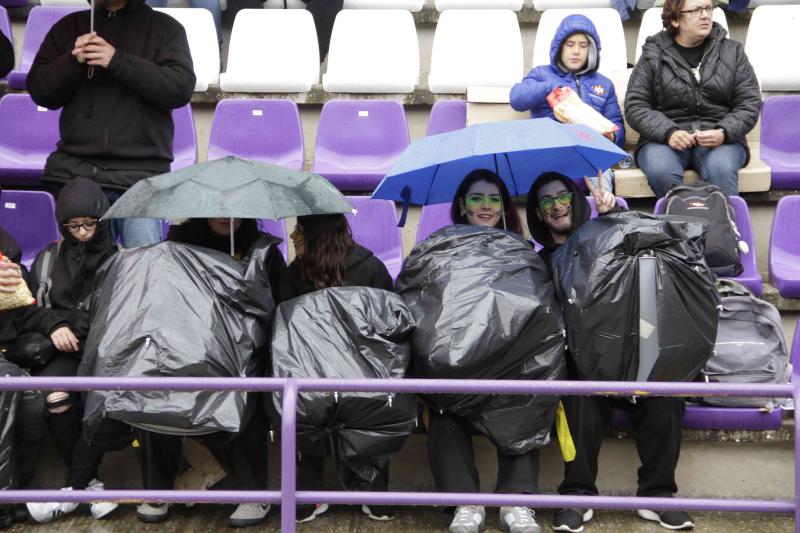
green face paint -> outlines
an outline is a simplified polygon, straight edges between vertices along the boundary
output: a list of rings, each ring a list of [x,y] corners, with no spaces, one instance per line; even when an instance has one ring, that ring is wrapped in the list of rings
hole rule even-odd
[[[541,210],[546,211],[550,210],[554,207],[556,203],[560,205],[567,205],[571,204],[573,195],[572,192],[563,192],[555,197],[547,196],[542,197],[539,201],[539,206]]]
[[[465,205],[468,210],[473,211],[477,211],[486,206],[487,206],[493,210],[500,211],[502,208],[502,197],[498,194],[493,194],[487,195],[479,193],[468,194],[465,200]]]

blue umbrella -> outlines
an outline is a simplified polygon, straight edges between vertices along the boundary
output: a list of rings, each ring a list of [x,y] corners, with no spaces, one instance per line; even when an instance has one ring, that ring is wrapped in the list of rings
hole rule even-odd
[[[496,171],[506,184],[512,196],[526,194],[536,177],[545,171],[556,171],[575,179],[596,175],[598,169],[605,170],[627,156],[626,152],[598,133],[585,126],[560,123],[549,118],[505,121],[480,124],[454,131],[422,138],[411,143],[373,193],[372,198],[385,199],[420,205],[450,202],[463,178],[474,169],[485,168]]]

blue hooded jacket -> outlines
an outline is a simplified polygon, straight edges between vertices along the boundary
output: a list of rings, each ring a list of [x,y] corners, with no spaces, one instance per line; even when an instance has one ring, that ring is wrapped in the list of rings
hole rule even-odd
[[[625,136],[623,119],[613,83],[608,78],[597,72],[600,60],[601,43],[596,29],[591,20],[582,15],[568,15],[561,23],[557,29],[551,44],[550,56],[551,64],[534,67],[522,81],[513,86],[510,95],[510,104],[517,111],[530,110],[533,118],[549,117],[555,119],[553,111],[545,98],[555,88],[564,86],[569,87],[577,93],[581,99],[621,128],[616,131],[615,143],[620,147],[624,146]],[[590,38],[590,46],[586,69],[574,75],[559,63],[562,45],[567,38],[576,33],[583,33]]]

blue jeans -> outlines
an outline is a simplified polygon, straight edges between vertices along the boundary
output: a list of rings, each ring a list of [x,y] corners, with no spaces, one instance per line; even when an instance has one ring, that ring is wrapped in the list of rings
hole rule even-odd
[[[675,185],[683,183],[683,171],[690,167],[698,172],[702,180],[718,186],[729,196],[738,195],[739,171],[746,159],[745,148],[738,144],[723,144],[715,148],[697,146],[681,151],[674,150],[665,144],[655,143],[647,143],[639,151],[635,160],[646,176],[650,186],[658,198],[662,197]]]
[[[112,232],[115,239],[118,242],[125,248],[130,248],[147,245],[156,244],[163,240],[163,227],[161,219],[139,218],[129,218],[125,219],[112,219]],[[116,191],[105,191],[106,196],[112,205],[123,194]]]
[[[192,8],[203,8],[210,11],[215,25],[218,41],[221,47],[222,40],[221,19],[221,9],[219,0],[188,0],[189,6]],[[147,5],[154,8],[159,7],[167,7],[168,0],[146,0]]]

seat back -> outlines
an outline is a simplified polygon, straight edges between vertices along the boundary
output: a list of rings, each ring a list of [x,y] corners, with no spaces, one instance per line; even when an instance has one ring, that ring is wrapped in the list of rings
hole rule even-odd
[[[490,9],[486,10],[472,9],[449,9],[441,13],[434,35],[429,83],[430,90],[434,93],[465,93],[469,86],[487,86],[510,87],[519,81],[523,74],[523,63],[522,40],[517,16],[512,10]]]
[[[206,91],[210,85],[218,85],[220,75],[220,66],[219,45],[213,18],[209,10],[201,8],[158,8],[154,10],[170,15],[182,24],[186,32],[196,78],[195,91],[202,92]]]
[[[635,51],[635,60],[637,63],[641,55],[642,47],[648,37],[663,31],[663,26],[661,16],[662,8],[658,7],[654,7],[646,10],[642,16],[642,20],[638,34]],[[714,22],[718,22],[728,33],[728,28],[727,19],[724,11],[720,8],[715,8],[713,16]]]
[[[772,168],[772,189],[794,189],[800,187],[800,138],[797,134],[797,125],[800,120],[800,95],[776,95],[768,98],[762,103],[761,126],[761,143],[760,158]]]
[[[170,168],[174,171],[193,165],[197,163],[198,156],[196,132],[194,119],[190,103],[184,106],[173,110],[172,115],[174,124],[173,147],[173,154],[174,158]]]
[[[260,230],[282,239],[282,242],[277,246],[286,261],[288,261],[288,238],[286,228],[283,220],[263,219],[258,219],[258,226]]]
[[[52,111],[36,105],[28,94],[10,93],[0,98],[0,122],[3,126],[0,130],[0,177],[8,184],[20,179],[29,180],[41,176],[47,156],[55,150],[59,137],[59,125],[60,110]]]
[[[401,269],[403,261],[402,240],[400,229],[397,225],[398,221],[394,203],[388,200],[371,199],[364,196],[348,196],[347,198],[357,210],[357,215],[349,214],[345,215],[351,228],[353,238],[357,243],[373,252],[375,256],[383,262],[392,278],[395,280]]]
[[[510,9],[514,11],[520,11],[523,5],[523,0],[435,0],[435,7],[437,11],[443,11],[449,9]]]
[[[32,8],[28,15],[23,38],[21,57],[18,69],[11,72],[8,77],[9,87],[16,89],[27,89],[26,79],[28,72],[46,34],[55,23],[66,15],[79,11],[87,10],[88,6],[84,3],[83,7],[71,6],[36,6]]]
[[[451,203],[442,203],[423,206],[419,220],[416,237],[416,243],[420,243],[437,230],[452,223],[450,216]]]
[[[797,238],[796,233],[797,226],[800,221],[800,195],[793,195],[791,196],[786,196],[780,199],[775,210],[774,220],[772,225],[770,241],[770,256],[776,249],[800,258],[800,239]]]
[[[434,135],[464,128],[466,127],[466,112],[467,108],[466,101],[462,100],[441,100],[434,103],[430,113],[426,132],[426,136]]]
[[[228,52],[226,72],[220,76],[221,90],[233,92],[306,92],[319,82],[320,58],[315,26],[311,13],[305,10],[295,9],[280,10],[244,9],[237,13],[232,30]]]
[[[51,194],[43,191],[25,191],[4,189],[0,194],[0,226],[8,232],[15,240],[22,250],[22,262],[28,269],[38,253],[48,244],[61,238],[55,215],[55,203]]]
[[[289,100],[267,99],[225,99],[217,104],[212,121],[208,151],[208,160],[214,160],[230,155],[278,165],[295,170],[304,170],[304,143],[300,118],[297,104]]]
[[[624,29],[618,12],[610,8],[585,8],[581,9],[549,9],[542,14],[536,33],[533,51],[533,66],[550,65],[550,53],[551,43],[558,27],[565,17],[572,14],[582,14],[591,20],[596,28],[601,42],[599,72],[607,75],[613,71],[627,70],[627,54]]]
[[[795,37],[800,33],[800,5],[765,5],[756,8],[753,12],[748,27],[747,37],[745,43],[745,52],[757,75],[762,91],[800,91],[800,69],[787,67],[786,56],[778,51],[794,49]]]
[[[366,92],[385,93],[411,93],[418,82],[420,66],[416,27],[410,11],[398,9],[350,9],[339,12],[333,27],[327,62],[327,70],[322,79],[323,88],[328,92],[362,93]]]
[[[344,0],[343,9],[402,9],[414,12],[419,12],[425,3],[425,0]]]
[[[533,0],[534,9],[538,11],[542,11],[559,8],[564,9],[597,8],[609,8],[614,7],[614,0]]]

